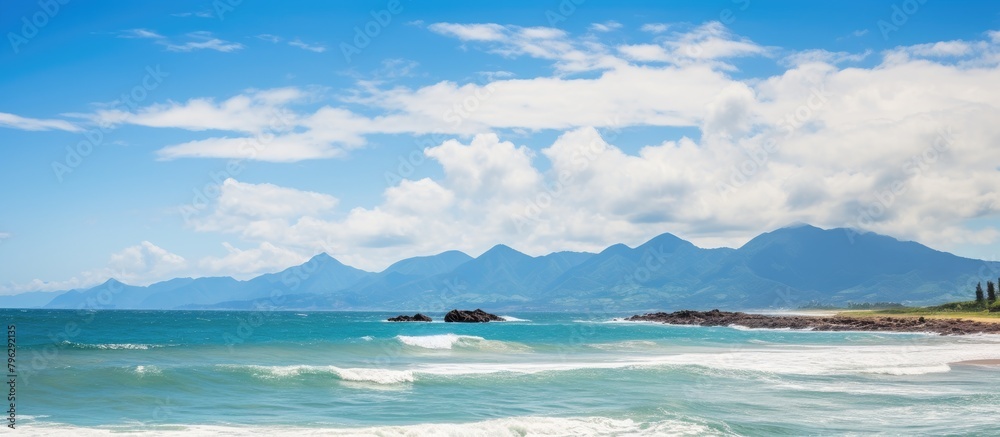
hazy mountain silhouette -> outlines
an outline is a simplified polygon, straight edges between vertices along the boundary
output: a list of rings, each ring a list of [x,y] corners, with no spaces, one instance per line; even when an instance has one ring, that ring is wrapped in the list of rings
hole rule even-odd
[[[218,308],[247,309],[262,306],[292,309],[424,310],[431,313],[461,306],[482,306],[500,310],[564,310],[613,311],[712,307],[733,308],[796,307],[812,301],[831,304],[873,301],[891,301],[921,304],[968,299],[975,282],[1000,277],[1000,263],[964,258],[886,236],[843,229],[825,230],[808,225],[797,225],[762,234],[738,248],[703,249],[671,234],[662,234],[634,248],[618,243],[598,253],[557,252],[535,258],[500,243],[474,259],[458,250],[402,260],[375,274],[345,265],[324,253],[301,265],[244,281],[227,277],[174,279],[142,287],[126,285],[113,279],[94,288],[47,294],[37,292],[5,297],[0,302],[8,307],[169,309],[174,308]]]

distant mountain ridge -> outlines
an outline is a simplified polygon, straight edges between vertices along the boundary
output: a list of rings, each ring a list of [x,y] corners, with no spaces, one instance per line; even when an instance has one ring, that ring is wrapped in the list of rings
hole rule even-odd
[[[761,234],[737,249],[703,249],[673,235],[664,233],[634,248],[618,243],[597,253],[561,252],[532,257],[500,243],[476,258],[455,250],[401,260],[378,273],[352,268],[323,253],[296,267],[242,281],[227,277],[178,278],[143,287],[127,285],[112,279],[98,286],[59,293],[28,293],[0,298],[0,306],[81,309],[228,309],[399,310],[445,311],[455,307],[482,307],[494,310],[613,311],[690,308],[794,308],[810,302],[829,304],[881,301],[928,304],[967,299],[976,282],[1000,277],[1000,263],[965,258],[878,234],[800,225]]]

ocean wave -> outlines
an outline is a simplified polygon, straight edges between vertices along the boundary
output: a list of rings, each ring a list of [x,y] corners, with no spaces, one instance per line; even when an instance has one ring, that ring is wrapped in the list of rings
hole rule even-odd
[[[115,350],[147,350],[153,348],[159,348],[164,347],[167,345],[147,344],[119,343],[93,344],[78,343],[67,341],[63,341],[62,344],[71,348],[84,349]]]
[[[949,363],[971,360],[1000,357],[1000,344],[962,345],[908,345],[896,346],[856,346],[784,347],[753,346],[720,352],[685,352],[668,355],[615,357],[588,361],[517,362],[507,363],[445,363],[426,365],[412,369],[418,374],[441,375],[469,375],[491,373],[515,373],[526,374],[594,369],[681,367],[692,369],[706,369],[698,372],[714,375],[721,371],[736,375],[745,372],[802,375],[853,375],[876,374],[899,376],[947,372],[951,370]],[[611,349],[628,344],[613,343],[594,347]],[[632,343],[637,347],[647,347],[642,343]]]
[[[519,343],[495,340],[489,340],[482,337],[449,333],[444,334],[421,336],[413,336],[397,335],[395,338],[402,343],[409,346],[425,349],[447,350],[452,349],[468,349],[482,351],[505,352],[522,352],[531,351],[530,347]]]
[[[731,324],[726,327],[741,331],[794,331],[798,332],[813,331],[814,329],[813,327],[809,327],[800,329],[795,329],[786,327],[778,328],[754,328],[736,324]]]
[[[503,321],[508,322],[531,322],[531,320],[525,319],[521,319],[516,317],[504,315],[500,316],[500,317],[504,319]]]
[[[153,365],[138,365],[132,370],[135,374],[143,376],[144,375],[148,375],[153,374],[151,375],[162,374],[161,370],[157,367]]]
[[[332,366],[298,365],[276,366],[250,365],[220,365],[220,367],[237,371],[246,371],[257,377],[265,379],[280,379],[296,377],[302,375],[332,375],[343,381],[358,382],[365,382],[379,384],[394,384],[414,382],[415,378],[412,371],[406,370],[396,370],[373,368],[343,368]]]
[[[861,371],[860,373],[879,374],[899,376],[906,375],[919,375],[933,373],[948,373],[952,368],[947,364],[939,364],[941,365],[920,366],[898,367],[869,368]]]
[[[615,350],[648,349],[657,346],[657,343],[649,340],[627,340],[623,341],[610,343],[599,343],[589,344],[588,347],[604,350]]]
[[[556,417],[514,417],[469,423],[435,423],[395,426],[381,426],[361,428],[344,428],[273,426],[266,428],[267,435],[291,436],[308,435],[353,436],[365,436],[376,435],[384,437],[424,435],[484,435],[591,436],[614,435],[647,436],[671,435],[676,436],[698,436],[733,435],[713,428],[700,421],[692,420],[668,419],[649,422],[601,417],[562,418]],[[143,433],[150,432],[160,435],[256,435],[260,433],[259,427],[206,425],[167,425],[140,427],[132,426],[92,427],[82,427],[60,424],[33,424],[20,427],[19,434],[30,436],[58,435],[93,436],[106,436],[123,433]]]

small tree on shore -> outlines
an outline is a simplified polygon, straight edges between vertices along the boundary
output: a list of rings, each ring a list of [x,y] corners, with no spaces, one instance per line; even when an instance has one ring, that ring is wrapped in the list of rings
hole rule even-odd
[[[995,284],[991,281],[988,281],[987,290],[987,299],[990,304],[991,304],[997,300]]]
[[[977,283],[977,286],[975,291],[976,297],[976,301],[979,305],[980,304],[984,303],[985,299],[983,290],[981,286],[981,283]]]

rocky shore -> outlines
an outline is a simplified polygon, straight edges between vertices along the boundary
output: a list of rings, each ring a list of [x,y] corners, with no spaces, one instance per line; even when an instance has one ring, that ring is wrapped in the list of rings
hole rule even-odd
[[[506,321],[502,317],[477,309],[473,311],[454,309],[446,314],[444,318],[445,322],[472,323],[484,323],[492,321]]]
[[[389,318],[386,320],[393,322],[432,322],[432,319],[429,317],[420,313],[418,313],[412,316],[405,315],[401,315],[394,317]]]
[[[662,312],[631,316],[625,319],[631,321],[650,321],[677,325],[726,326],[735,325],[750,328],[758,328],[775,329],[779,328],[802,329],[809,329],[817,331],[880,331],[903,332],[931,332],[943,335],[960,335],[982,333],[1000,334],[1000,323],[989,323],[958,319],[926,319],[922,317],[853,317],[840,315],[831,317],[793,316],[776,316],[735,312],[724,312],[716,309],[705,312],[686,310],[669,313]]]

